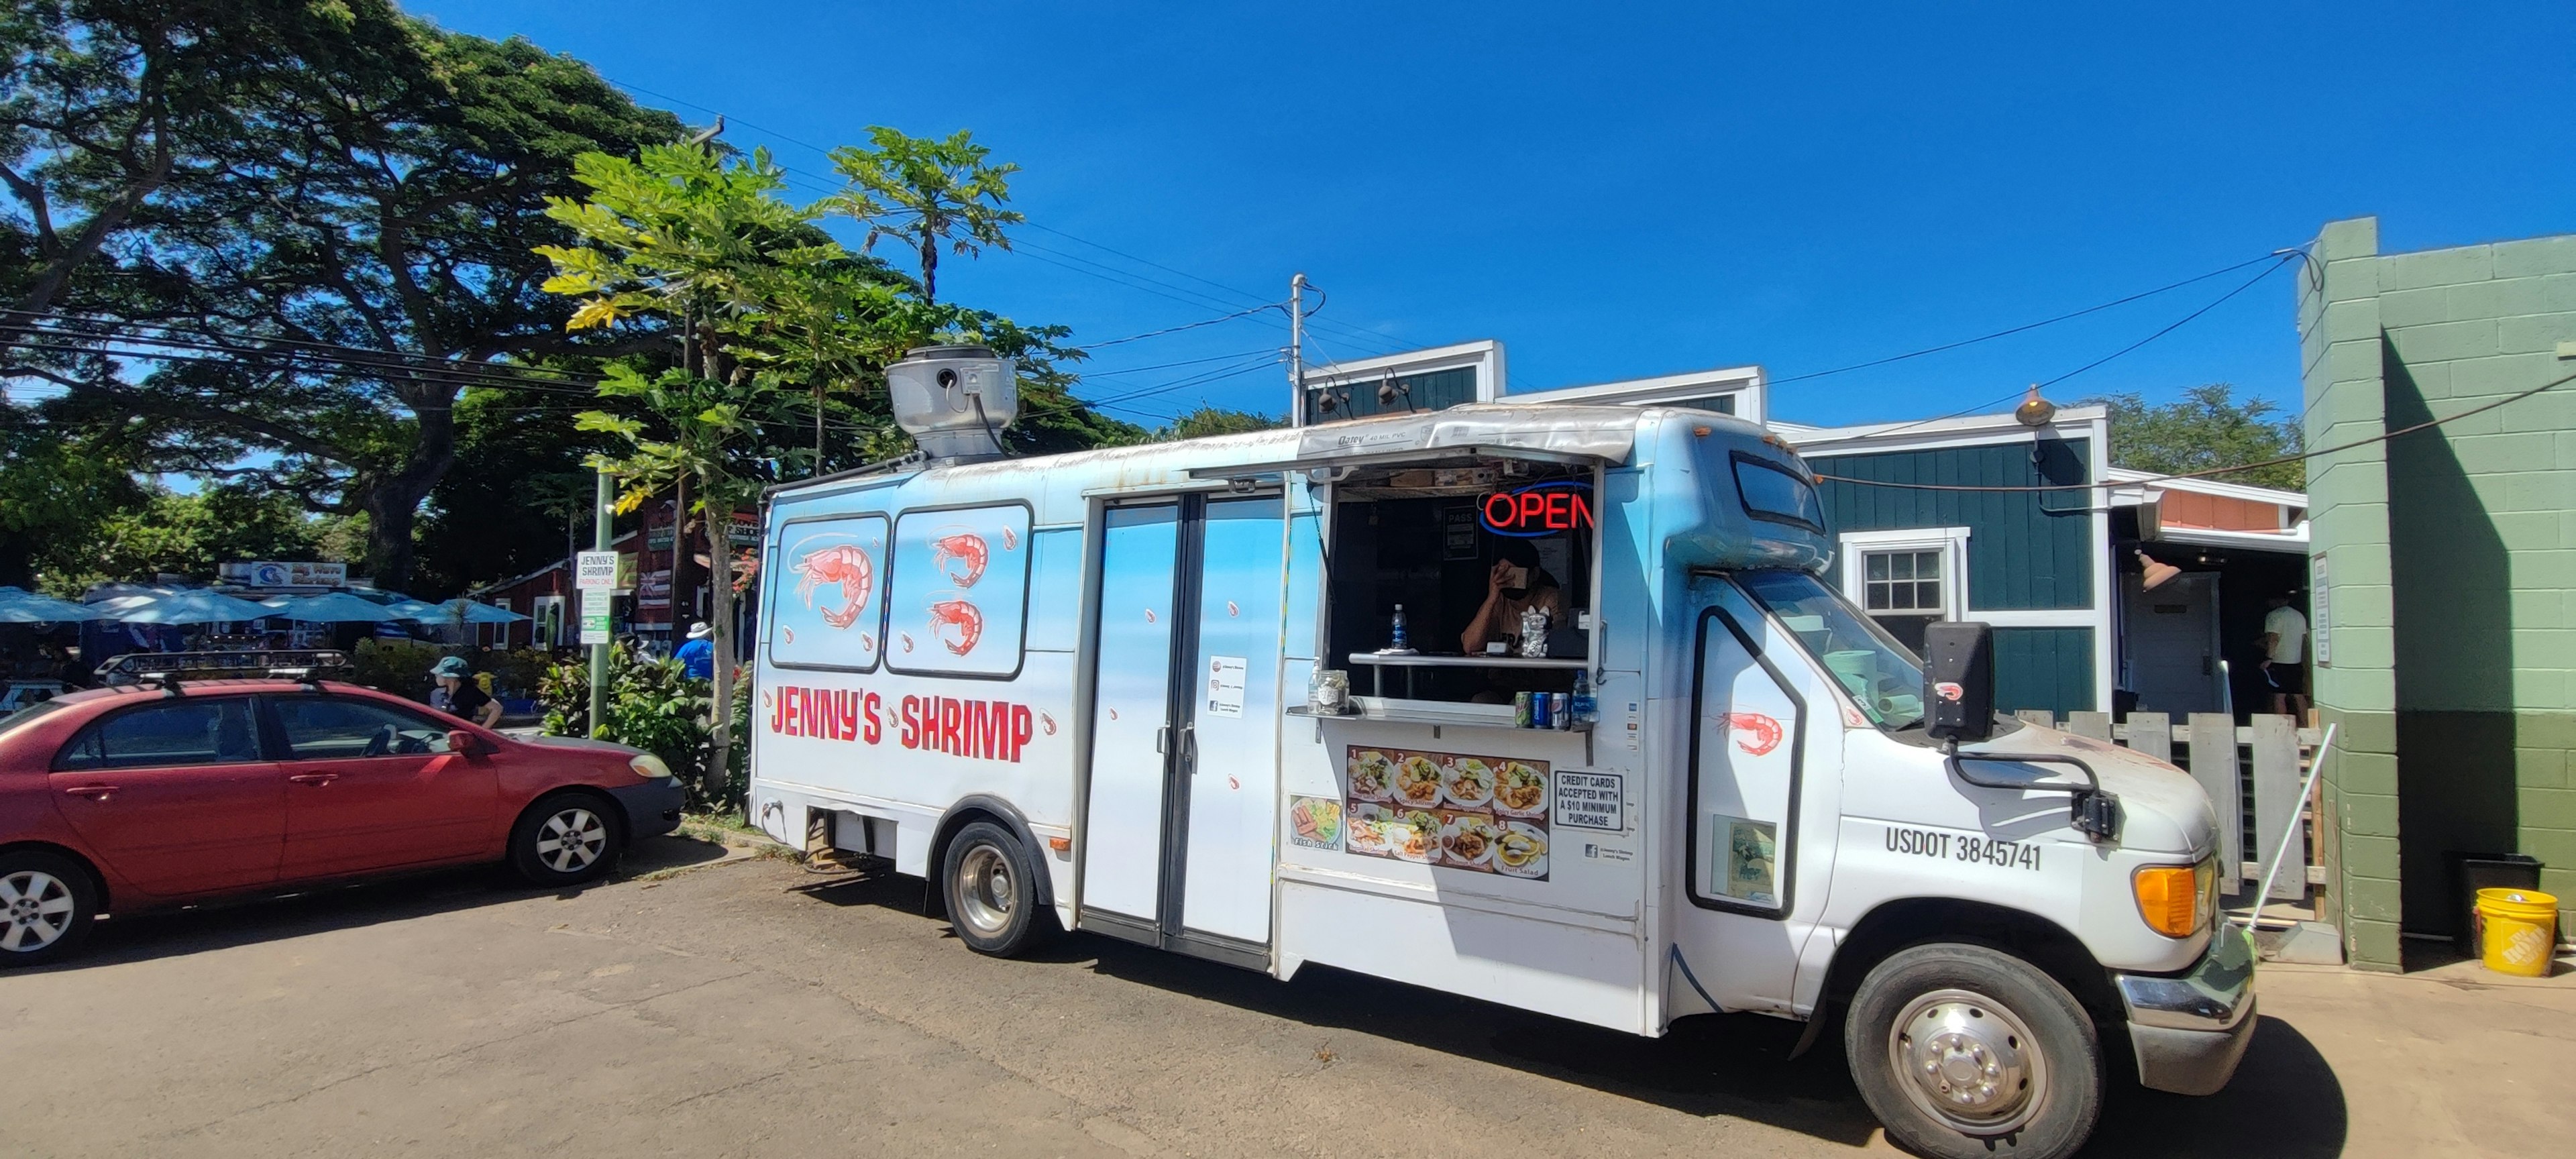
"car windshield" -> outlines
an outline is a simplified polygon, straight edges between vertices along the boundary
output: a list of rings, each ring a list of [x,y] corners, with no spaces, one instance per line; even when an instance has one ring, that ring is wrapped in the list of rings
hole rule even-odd
[[[1923,718],[1921,661],[1831,588],[1806,572],[1764,570],[1737,572],[1735,578],[1847,690],[1873,724],[1891,731],[1919,726]]]
[[[0,736],[4,736],[34,722],[49,713],[64,706],[58,702],[50,699],[26,706],[0,718]]]

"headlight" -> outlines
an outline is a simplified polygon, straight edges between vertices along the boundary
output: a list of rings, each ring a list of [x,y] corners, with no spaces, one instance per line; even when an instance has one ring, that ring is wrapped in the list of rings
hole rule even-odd
[[[2152,866],[2138,869],[2133,876],[2133,888],[2141,916],[2149,927],[2168,937],[2187,938],[2205,927],[2214,915],[2216,903],[2216,866],[2213,856],[2190,866]]]
[[[650,754],[640,754],[630,759],[629,768],[640,777],[647,779],[669,778],[673,775],[667,764],[657,756]]]

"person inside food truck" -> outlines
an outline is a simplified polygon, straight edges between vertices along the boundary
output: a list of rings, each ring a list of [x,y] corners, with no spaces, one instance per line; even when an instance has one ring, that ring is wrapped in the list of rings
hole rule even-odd
[[[1461,652],[1470,656],[1486,654],[1490,642],[1503,641],[1507,654],[1519,654],[1523,614],[1533,606],[1545,610],[1552,626],[1563,626],[1564,604],[1560,583],[1541,566],[1538,553],[1529,540],[1513,537],[1494,536],[1497,557],[1488,571],[1487,591],[1482,604],[1461,635]]]

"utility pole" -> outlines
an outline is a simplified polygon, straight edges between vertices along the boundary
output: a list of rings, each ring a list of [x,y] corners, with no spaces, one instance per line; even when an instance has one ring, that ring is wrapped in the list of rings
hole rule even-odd
[[[1302,350],[1303,318],[1302,299],[1307,283],[1304,273],[1298,272],[1292,276],[1290,306],[1291,340],[1288,351],[1288,375],[1292,388],[1291,427],[1302,427],[1305,423],[1306,399],[1303,384]]]
[[[590,735],[597,738],[604,726],[609,668],[609,643],[591,644],[588,713]],[[594,549],[603,552],[613,550],[612,529],[614,489],[611,474],[601,470],[596,478]],[[607,592],[581,592],[581,597],[586,601],[596,597],[606,604],[611,598]]]

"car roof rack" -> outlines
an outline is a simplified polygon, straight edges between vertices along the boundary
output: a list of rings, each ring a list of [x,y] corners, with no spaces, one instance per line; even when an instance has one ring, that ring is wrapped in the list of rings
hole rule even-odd
[[[184,695],[184,686],[175,673],[167,672],[146,672],[138,675],[138,684],[159,688],[165,697],[178,697]]]
[[[283,666],[269,668],[268,675],[274,678],[292,679],[311,693],[322,693],[326,691],[323,686],[322,667],[317,665],[291,667]]]

